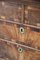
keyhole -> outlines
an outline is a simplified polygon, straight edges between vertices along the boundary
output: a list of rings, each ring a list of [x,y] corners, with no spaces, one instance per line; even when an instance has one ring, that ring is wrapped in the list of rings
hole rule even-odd
[[[24,28],[22,27],[20,27],[20,32],[23,33],[24,33]]]
[[[18,49],[19,54],[20,53],[24,52],[23,51],[23,50],[20,46]]]

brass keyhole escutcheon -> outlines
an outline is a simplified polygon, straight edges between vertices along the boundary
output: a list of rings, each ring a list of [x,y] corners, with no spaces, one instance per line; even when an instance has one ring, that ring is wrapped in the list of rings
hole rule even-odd
[[[23,51],[23,50],[20,46],[18,49],[19,54],[20,53],[24,52]]]
[[[20,33],[24,33],[24,28],[22,27],[20,27]]]

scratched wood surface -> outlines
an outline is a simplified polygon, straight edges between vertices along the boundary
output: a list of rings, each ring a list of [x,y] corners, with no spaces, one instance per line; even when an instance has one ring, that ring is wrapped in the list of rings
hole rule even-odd
[[[0,22],[0,38],[4,39],[4,40],[12,41],[12,42],[17,42],[19,43],[22,42],[22,45],[23,43],[26,44],[26,45],[34,48],[36,48],[40,50],[40,30],[39,29],[36,29],[36,30],[34,28],[26,27],[27,26],[19,25],[19,24],[11,24],[11,23],[6,23],[6,22],[4,22],[2,23],[2,22]],[[1,41],[1,39],[0,39],[0,60],[40,60],[40,52],[37,51],[34,51],[26,48],[21,47],[23,51],[21,53],[18,50],[20,46],[5,42]],[[17,7],[15,9],[13,9],[13,6],[11,6],[11,8],[10,7],[9,5],[7,6],[7,5],[4,5],[4,2],[2,2],[3,6],[6,6],[6,8],[9,8],[7,10],[3,8],[0,9],[0,19],[3,19],[4,20],[5,19],[6,20],[7,19],[7,20],[11,20],[11,18],[13,19],[14,21],[16,21],[16,22],[26,23],[26,24],[30,24],[30,21],[31,21],[32,24],[32,22],[31,19],[33,19],[33,18],[30,19],[30,17],[32,17],[32,16],[30,16],[30,14],[29,15],[27,9],[24,9],[22,5],[22,9],[20,7],[19,10],[18,9]],[[37,21],[36,24],[37,26],[40,26],[40,21],[38,21],[38,20],[40,20],[40,14],[39,13],[40,13],[39,9],[38,8],[36,12],[33,12],[33,10],[31,11],[31,15],[32,15],[32,12],[33,12],[33,17],[35,15],[35,17],[37,17]],[[24,32],[22,33],[20,31],[21,26],[24,29]],[[25,18],[24,13],[23,13],[24,11],[25,10],[26,14],[25,15],[28,15]],[[29,19],[28,19],[28,16],[30,16]],[[34,10],[35,11],[36,9],[33,8]],[[1,8],[2,5],[0,5]],[[9,9],[10,9],[10,12],[9,12]],[[33,25],[36,25],[33,23]],[[4,10],[2,11],[2,9]],[[17,15],[18,13],[19,15]],[[24,18],[26,19],[24,20]],[[33,21],[34,23],[35,21]],[[21,12],[20,9],[21,9]],[[20,11],[20,14],[19,14]],[[18,11],[16,12],[16,11]],[[6,13],[6,12],[8,12]],[[37,13],[35,14],[35,13]],[[6,16],[4,17],[4,16]],[[10,18],[10,17],[12,17]],[[28,21],[28,20],[30,20]],[[17,6],[18,6],[18,5]],[[9,7],[8,7],[9,6]],[[12,10],[11,9],[12,9]],[[39,12],[38,11],[39,11]],[[24,17],[23,16],[24,16]],[[38,18],[39,17],[39,18]]]
[[[3,25],[3,26],[1,25],[0,27],[2,28],[0,28],[0,34],[2,34],[4,36],[4,40],[5,38],[8,38],[8,40],[14,41],[15,40],[15,43],[17,40],[20,40],[22,42],[26,43],[28,46],[34,47],[40,49],[40,33],[32,31],[30,29],[28,29],[28,27],[27,28],[25,27],[25,33],[24,34],[22,34],[19,32],[19,28],[17,27],[17,25],[14,24],[13,26],[8,26],[8,25],[5,25],[5,26]],[[31,59],[31,60],[40,60],[40,52],[37,52],[37,51],[30,51],[31,50],[23,49],[23,52],[21,53],[18,52],[19,45],[18,47],[5,42],[0,41],[0,56],[1,58],[5,58],[5,60],[9,58],[9,60],[23,60],[24,59],[24,60],[30,60]],[[1,33],[1,32],[3,32]],[[5,36],[5,35],[7,35]],[[16,31],[17,31],[17,32]],[[16,32],[16,33],[15,32]],[[3,34],[2,33],[3,33]]]

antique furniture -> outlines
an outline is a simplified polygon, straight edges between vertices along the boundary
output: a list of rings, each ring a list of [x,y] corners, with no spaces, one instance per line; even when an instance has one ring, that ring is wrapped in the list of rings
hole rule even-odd
[[[1,1],[0,2],[0,60],[40,60],[40,1],[38,0],[39,1],[34,0],[36,1],[30,0],[31,1],[27,0],[22,0],[24,1],[20,0],[3,0]]]

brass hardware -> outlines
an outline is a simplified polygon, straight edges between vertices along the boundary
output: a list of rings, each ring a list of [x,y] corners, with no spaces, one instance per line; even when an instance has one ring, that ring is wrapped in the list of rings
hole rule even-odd
[[[20,27],[20,33],[24,33],[24,28],[22,27]]]

